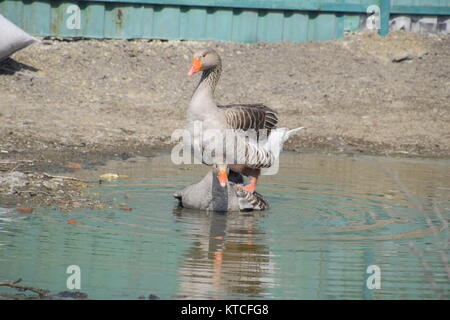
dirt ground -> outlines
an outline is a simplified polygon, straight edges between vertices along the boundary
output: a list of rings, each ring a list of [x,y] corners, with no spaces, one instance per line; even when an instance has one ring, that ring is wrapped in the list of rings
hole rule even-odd
[[[307,129],[290,139],[284,148],[289,150],[381,154],[397,154],[442,157],[450,157],[450,35],[422,35],[397,31],[384,37],[368,33],[353,33],[340,40],[302,43],[238,43],[179,41],[117,40],[69,40],[50,38],[16,53],[0,65],[0,175],[17,171],[70,170],[63,166],[69,162],[93,165],[111,156],[126,158],[135,155],[148,155],[156,148],[171,148],[170,136],[175,129],[183,128],[186,108],[199,76],[187,77],[192,52],[206,46],[215,48],[223,58],[224,70],[216,92],[217,101],[222,104],[261,102],[279,111],[280,126],[290,127],[303,126]]]

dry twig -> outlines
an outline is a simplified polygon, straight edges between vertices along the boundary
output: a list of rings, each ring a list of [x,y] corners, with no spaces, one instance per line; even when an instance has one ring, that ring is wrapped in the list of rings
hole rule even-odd
[[[57,179],[68,180],[80,182],[87,183],[98,183],[98,181],[94,181],[90,180],[81,179],[73,177],[63,176],[55,175],[51,175],[47,173],[43,172],[44,177],[48,178]]]
[[[32,287],[28,286],[20,285],[16,284],[22,281],[22,280],[20,277],[18,280],[14,281],[7,280],[7,281],[0,282],[0,286],[4,286],[16,289],[20,291],[31,291],[38,294],[40,298],[47,296],[47,294],[50,292],[47,290],[45,290]]]

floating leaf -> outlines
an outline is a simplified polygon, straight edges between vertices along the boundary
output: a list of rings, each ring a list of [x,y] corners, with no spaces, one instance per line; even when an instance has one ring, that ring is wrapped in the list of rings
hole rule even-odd
[[[30,214],[33,212],[33,208],[31,207],[16,207],[16,211],[23,213]]]
[[[68,164],[64,165],[65,168],[72,169],[81,169],[81,165],[78,163],[66,163]]]
[[[127,211],[132,211],[133,209],[129,207],[123,206],[119,208],[122,210]]]
[[[106,173],[101,175],[100,174],[100,178],[107,180],[119,179],[119,175],[115,173]]]
[[[70,224],[85,224],[84,222],[80,222],[74,219],[71,219],[67,220],[67,223]]]

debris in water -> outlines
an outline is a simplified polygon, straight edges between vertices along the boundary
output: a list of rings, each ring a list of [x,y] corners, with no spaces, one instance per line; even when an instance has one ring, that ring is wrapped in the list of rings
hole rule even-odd
[[[122,206],[121,205],[120,210],[128,211],[132,211],[133,209],[129,207],[125,206]]]
[[[100,175],[100,179],[101,178],[105,180],[114,180],[120,178],[128,178],[128,176],[126,175],[120,175],[116,173],[107,173]]]
[[[100,178],[107,180],[111,180],[118,179],[119,177],[119,175],[115,173],[108,173],[100,175]]]
[[[0,286],[4,286],[16,289],[20,291],[31,291],[38,294],[40,298],[43,298],[47,296],[50,291],[27,286],[17,284],[23,280],[20,277],[18,280],[14,281],[8,281],[10,280],[0,282]]]
[[[78,163],[69,163],[63,166],[66,168],[71,169],[81,169],[81,165]]]
[[[82,299],[87,299],[88,297],[89,296],[85,293],[81,292],[77,292],[63,291],[64,292],[59,292],[56,296],[64,298]]]
[[[9,280],[0,282],[0,286],[9,287],[17,290],[22,292],[25,291],[30,291],[37,294],[37,295],[20,294],[0,293],[0,299],[15,299],[13,300],[22,299],[28,300],[31,299],[33,300],[38,299],[43,299],[48,300],[66,298],[70,298],[78,300],[88,299],[88,294],[81,292],[76,292],[64,291],[60,292],[55,295],[50,293],[50,290],[42,289],[24,285],[19,284],[22,280],[20,277],[18,280],[14,281]]]
[[[80,222],[74,219],[69,219],[68,221],[67,219],[67,224],[84,224],[82,225],[86,224],[84,222]]]
[[[31,207],[16,207],[16,211],[27,214],[31,214],[33,212],[33,208]]]

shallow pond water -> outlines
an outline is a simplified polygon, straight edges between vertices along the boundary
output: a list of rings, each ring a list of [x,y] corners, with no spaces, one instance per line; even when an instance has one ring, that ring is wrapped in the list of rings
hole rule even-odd
[[[67,266],[78,265],[81,271],[81,291],[96,299],[135,299],[152,294],[162,299],[219,299],[238,298],[311,299],[430,299],[448,296],[450,285],[444,262],[449,251],[444,242],[448,240],[448,231],[445,227],[450,215],[450,160],[436,160],[316,154],[283,153],[278,175],[261,177],[257,190],[269,200],[271,208],[265,212],[241,213],[208,213],[179,208],[172,194],[181,187],[199,180],[209,169],[204,166],[178,166],[171,163],[169,155],[163,154],[150,158],[131,158],[125,161],[114,161],[90,170],[79,170],[73,175],[92,179],[109,172],[129,176],[101,184],[87,190],[107,203],[102,210],[74,210],[69,213],[38,207],[30,216],[0,207],[0,280],[23,278],[23,284],[48,289],[55,293],[66,290]],[[374,289],[367,285],[368,267],[373,265],[379,268],[381,289]],[[84,224],[68,224],[67,219],[73,219]],[[121,210],[121,206],[130,207],[131,211]],[[1,287],[1,291],[15,292]]]

